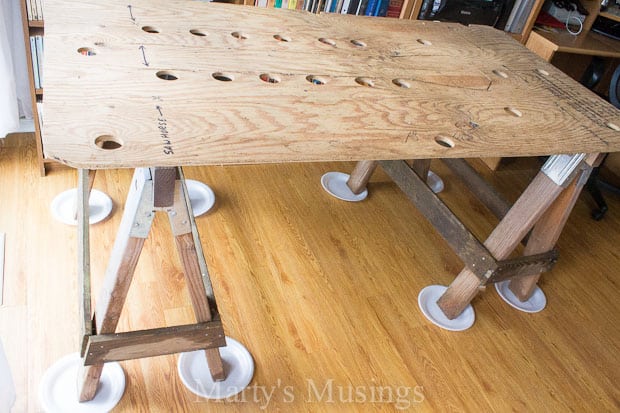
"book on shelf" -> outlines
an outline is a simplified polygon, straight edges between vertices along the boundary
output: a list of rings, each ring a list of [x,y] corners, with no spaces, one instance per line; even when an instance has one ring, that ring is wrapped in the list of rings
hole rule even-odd
[[[376,7],[378,0],[368,0],[366,9],[365,10],[363,14],[364,15],[368,16],[372,16],[372,14],[374,10]]]
[[[355,14],[358,15],[364,15],[369,0],[360,0],[360,2],[358,6]]]
[[[38,63],[36,45],[36,41],[34,36],[30,36],[30,43],[32,60],[32,64],[34,83],[34,88],[37,89],[41,87],[40,84],[38,67]]]
[[[386,17],[399,18],[404,2],[404,0],[390,0],[388,6],[386,13]]]
[[[39,82],[40,88],[43,88],[43,58],[44,54],[43,41],[43,36],[39,35],[35,36],[35,42],[37,53],[37,64],[39,76]]]
[[[520,33],[524,28],[535,2],[535,0],[516,0],[506,23],[504,30],[508,32],[515,33]]]
[[[36,103],[37,109],[37,114],[38,114],[37,118],[39,129],[39,130],[42,134],[43,126],[43,119],[42,121],[43,115],[43,104],[42,102],[38,102]]]
[[[515,0],[505,0],[504,5],[504,7],[500,17],[494,27],[495,27],[500,30],[504,30],[506,29],[508,20],[510,16],[510,12],[508,11],[512,11],[515,4]]]
[[[42,20],[44,19],[43,12],[43,0],[35,0],[38,19],[38,20]]]
[[[399,17],[405,0],[255,0],[254,5],[258,7],[266,7],[283,8],[308,11],[314,13],[323,12],[356,15]]]
[[[28,21],[34,20],[34,15],[33,13],[31,0],[25,0],[26,9],[27,17]]]
[[[35,89],[39,89],[43,87],[42,78],[43,47],[43,36],[30,36],[30,43],[34,84]]]
[[[350,4],[348,6],[347,14],[354,15],[356,15],[359,9],[359,7],[361,0],[350,0]]]
[[[340,13],[343,14],[348,14],[349,6],[351,4],[351,0],[344,0],[342,3],[342,8],[341,6]]]
[[[375,16],[380,17],[384,17],[386,16],[389,5],[390,0],[380,0],[379,5],[377,8],[377,12],[376,12]]]
[[[31,21],[43,20],[43,0],[26,0],[26,8],[28,20]]]

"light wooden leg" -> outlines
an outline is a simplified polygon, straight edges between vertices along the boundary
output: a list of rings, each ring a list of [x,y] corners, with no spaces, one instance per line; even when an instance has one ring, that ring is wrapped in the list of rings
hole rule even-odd
[[[545,213],[534,227],[524,250],[524,255],[527,256],[545,252],[551,250],[555,245],[590,173],[587,169],[580,178],[574,179],[570,186],[565,189]],[[537,274],[529,276],[521,277],[512,279],[509,285],[510,290],[522,301],[528,300],[534,291],[541,274]]]
[[[492,232],[484,244],[497,261],[507,258],[561,192],[563,188],[540,171],[532,182]],[[485,284],[472,272],[465,267],[440,298],[437,303],[444,313],[450,319],[454,319],[464,310],[477,293],[480,286]]]
[[[135,172],[127,202],[106,273],[103,287],[100,293],[95,313],[96,330],[98,334],[109,334],[115,332],[139,256],[151,226],[153,214],[152,207],[152,187],[145,181],[143,174],[147,171],[139,169]],[[96,392],[103,367],[103,363],[84,367],[83,379],[80,383],[79,398],[80,402],[92,400]]]
[[[359,194],[364,191],[370,178],[378,165],[378,161],[370,160],[364,160],[357,163],[353,171],[351,172],[349,180],[347,181],[347,185],[355,195]]]

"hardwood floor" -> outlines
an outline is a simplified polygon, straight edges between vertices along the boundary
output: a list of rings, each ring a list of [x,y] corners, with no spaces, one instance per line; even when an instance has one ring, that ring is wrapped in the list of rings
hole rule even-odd
[[[126,392],[115,412],[224,412],[267,411],[299,412],[420,411],[618,411],[620,407],[620,270],[620,198],[607,196],[611,209],[601,223],[590,219],[591,200],[585,193],[580,199],[559,242],[560,261],[539,283],[547,295],[548,307],[539,314],[524,314],[504,304],[491,286],[473,301],[477,322],[466,332],[450,333],[431,325],[417,309],[417,293],[428,284],[448,284],[462,268],[461,262],[382,171],[372,176],[369,199],[355,204],[334,200],[320,189],[320,176],[330,170],[350,171],[352,163],[328,163],[249,166],[185,168],[186,177],[210,184],[218,197],[215,209],[197,220],[226,334],[242,342],[251,352],[257,366],[251,386],[238,397],[222,401],[204,400],[186,390],[176,372],[177,355],[122,362],[127,380]],[[48,208],[55,195],[76,185],[76,172],[56,166],[45,179],[38,176],[34,143],[25,138],[0,141],[0,232],[6,232],[4,307],[0,307],[0,335],[10,363],[19,398],[13,412],[37,412],[40,377],[54,361],[79,349],[76,229],[54,221]],[[145,245],[119,326],[123,331],[193,322],[192,311],[166,218],[159,216]],[[133,171],[127,170],[98,171],[94,187],[111,195],[115,206],[111,218],[91,227],[91,254],[94,297],[98,292]],[[442,199],[483,239],[497,220],[463,189],[439,161],[431,165],[447,183]],[[522,162],[512,162],[494,174],[486,174],[510,200],[514,200],[534,172]]]

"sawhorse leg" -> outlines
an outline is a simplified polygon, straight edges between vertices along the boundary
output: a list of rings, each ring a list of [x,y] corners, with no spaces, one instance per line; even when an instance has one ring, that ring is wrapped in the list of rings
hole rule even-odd
[[[357,195],[365,190],[367,186],[369,180],[376,169],[378,165],[378,161],[370,160],[358,161],[348,180],[346,183],[353,193]]]
[[[528,239],[523,255],[527,256],[544,252],[553,248],[557,242],[575,204],[584,186],[587,182],[587,175],[575,178],[571,183],[558,197],[544,214],[534,227]],[[528,276],[515,278],[510,281],[509,288],[519,300],[524,301],[528,300],[532,294],[536,286],[541,274],[536,274]]]
[[[574,176],[580,162],[575,162],[575,156],[570,159],[564,157],[565,165],[552,166],[547,171],[543,168],[483,244],[497,260],[506,259],[530,230],[534,228],[524,252],[525,257],[551,250],[555,244],[590,172],[589,167]],[[480,287],[485,285],[487,280],[482,279],[468,268],[464,268],[440,298],[437,303],[448,319],[454,319],[462,312],[476,295]],[[522,301],[527,300],[534,289],[540,273],[512,279],[510,287]],[[590,166],[595,162],[598,154],[585,157],[585,163]]]
[[[92,326],[96,325],[96,335],[85,337],[82,354],[85,365],[79,391],[79,401],[92,400],[96,393],[104,363],[100,361],[89,364],[89,359],[106,360],[106,354],[96,356],[90,351],[91,343],[98,338],[111,342],[118,360],[166,354],[183,350],[195,350],[195,348],[158,348],[158,337],[169,338],[167,329],[145,330],[143,335],[129,334],[115,340],[106,336],[115,332],[142,248],[149,233],[156,210],[164,210],[168,213],[188,285],[197,320],[196,327],[216,329],[215,337],[206,352],[209,366],[214,381],[225,379],[223,366],[217,347],[224,345],[221,325],[213,327],[203,325],[213,320],[211,308],[198,257],[201,252],[190,204],[179,169],[175,168],[136,169],[121,223],[110,259],[92,324],[84,330],[92,332]],[[194,334],[196,329],[191,328],[178,329],[179,341],[183,342],[183,334]],[[87,217],[83,210],[88,201],[81,200],[82,211],[78,215],[84,223]],[[85,298],[84,318],[90,317],[90,305]],[[133,350],[123,352],[123,341],[135,340],[128,347]],[[143,349],[136,354],[135,347],[136,339],[141,342]],[[81,182],[81,193],[87,192],[87,183]],[[90,287],[90,281],[86,279],[84,290]],[[88,256],[82,247],[82,257]],[[90,292],[84,291],[86,296],[90,299]],[[81,179],[85,181],[85,174],[81,173]],[[81,239],[89,240],[87,235]],[[202,334],[203,338],[209,334]]]
[[[213,318],[210,304],[208,297],[213,295],[211,290],[207,295],[207,286],[211,289],[208,280],[203,280],[203,272],[199,262],[204,261],[199,237],[195,229],[194,216],[191,210],[189,196],[183,180],[175,177],[174,192],[174,198],[172,209],[168,211],[169,218],[175,240],[176,247],[180,258],[197,322],[210,322]],[[213,381],[221,381],[225,379],[225,372],[218,348],[205,349],[205,354]],[[178,178],[182,178],[182,171],[178,168]],[[177,168],[172,168],[176,176]]]
[[[370,179],[379,164],[379,162],[375,160],[365,160],[357,162],[353,171],[351,172],[350,177],[347,182],[347,185],[354,194],[358,194],[365,190]],[[419,159],[411,161],[411,167],[422,180],[426,182],[430,168],[431,159]]]

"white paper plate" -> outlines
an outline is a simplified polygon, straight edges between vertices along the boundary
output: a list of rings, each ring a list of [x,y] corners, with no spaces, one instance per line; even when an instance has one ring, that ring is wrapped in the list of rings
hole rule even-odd
[[[368,193],[367,189],[356,195],[351,190],[346,184],[350,176],[347,174],[339,172],[328,172],[322,176],[321,183],[325,191],[337,198],[345,201],[354,202],[358,202],[363,200],[367,197]]]
[[[437,304],[437,301],[443,294],[447,290],[447,286],[435,285],[431,285],[422,289],[418,296],[418,304],[424,316],[434,324],[444,329],[452,331],[462,331],[471,327],[475,320],[475,313],[473,308],[470,303],[459,316],[452,320],[448,319]]]
[[[433,172],[429,170],[428,172],[427,179],[427,184],[434,193],[438,193],[444,190],[444,183],[443,181],[438,175]]]
[[[543,291],[537,286],[536,287],[531,297],[526,301],[520,301],[509,288],[510,279],[495,284],[495,288],[501,298],[507,303],[514,308],[527,313],[534,313],[542,311],[546,306],[546,297]]]
[[[194,216],[197,217],[209,211],[215,205],[215,195],[212,189],[205,184],[199,181],[186,179],[185,181],[189,196]]]
[[[78,220],[74,217],[77,206],[77,189],[75,188],[61,193],[54,198],[50,206],[53,217],[57,220],[68,225],[76,225]],[[93,189],[89,198],[89,222],[91,225],[99,222],[106,218],[111,213],[113,204],[111,198],[103,192]]]
[[[182,353],[178,360],[178,373],[184,385],[193,393],[204,398],[215,399],[225,399],[241,392],[248,386],[252,379],[254,372],[254,363],[251,354],[242,344],[232,338],[226,337],[227,346],[219,348],[225,370],[226,376],[225,381],[214,382],[211,377],[204,350]]]
[[[80,371],[82,360],[77,352],[62,358],[52,365],[44,374],[39,386],[39,400],[45,412],[50,413],[103,413],[108,412],[114,408],[122,398],[125,388],[125,373],[118,362],[105,363],[97,392],[93,400],[82,403],[78,402],[78,382],[81,378]]]

